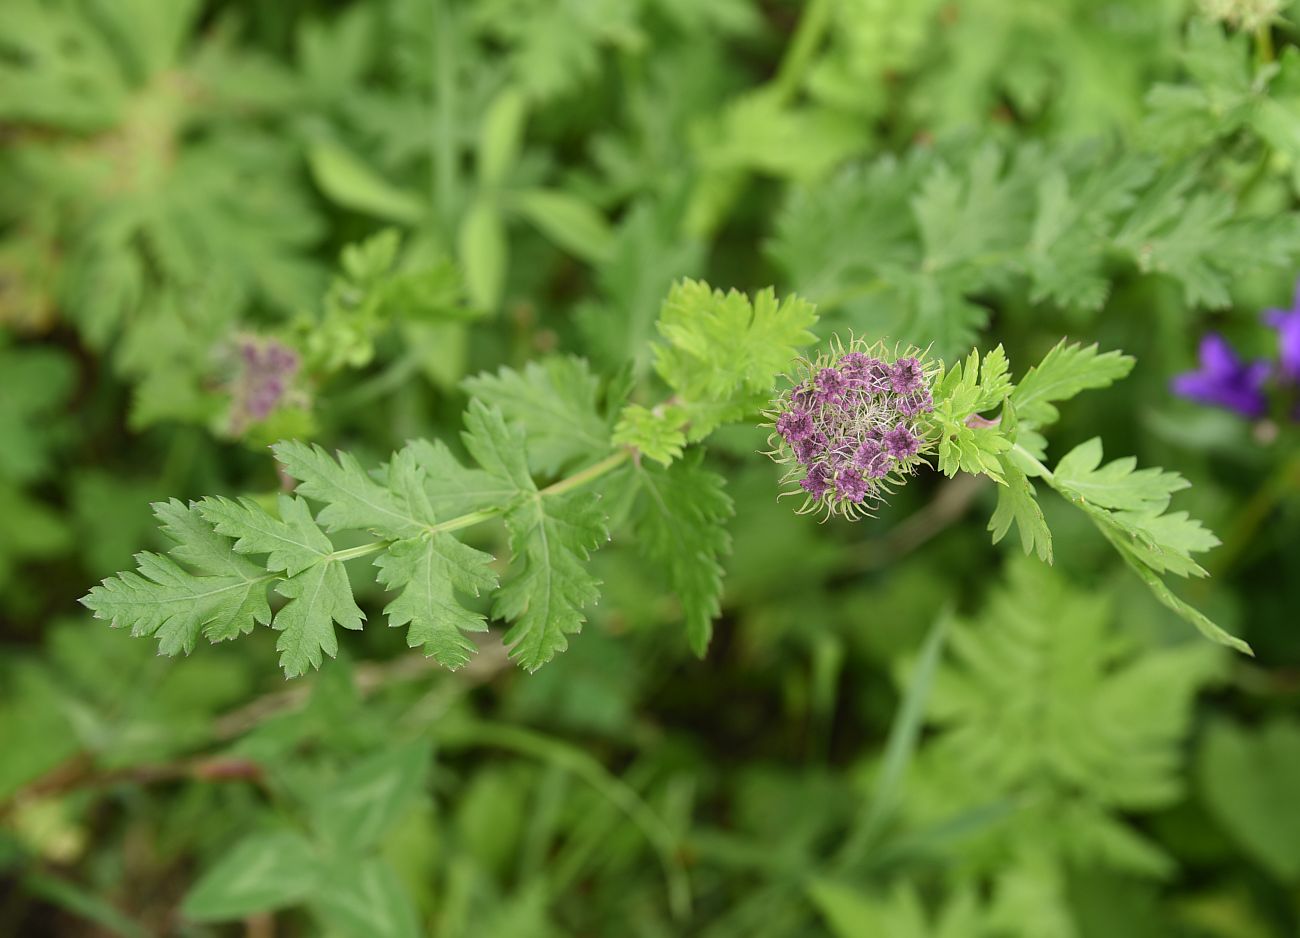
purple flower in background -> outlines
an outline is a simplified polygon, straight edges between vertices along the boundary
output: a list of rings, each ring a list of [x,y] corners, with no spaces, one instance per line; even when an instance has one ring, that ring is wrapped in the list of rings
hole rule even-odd
[[[274,339],[259,341],[249,337],[239,341],[240,371],[234,382],[231,423],[233,432],[240,433],[247,424],[263,420],[284,401],[288,389],[300,366],[300,359],[296,351]]]
[[[769,415],[775,432],[768,439],[777,462],[798,462],[783,479],[784,484],[796,483],[806,497],[801,511],[820,510],[853,518],[875,506],[891,486],[915,471],[925,447],[925,431],[921,415],[934,408],[926,368],[916,353],[894,360],[880,347],[856,342],[823,355],[815,361],[802,361],[793,386],[775,401]]]
[[[1279,343],[1279,363],[1281,376],[1290,382],[1300,384],[1300,284],[1298,284],[1296,296],[1291,310],[1275,309],[1265,310],[1264,321],[1278,332]]]
[[[1264,361],[1243,362],[1225,339],[1217,333],[1208,333],[1202,339],[1199,350],[1200,370],[1176,375],[1172,382],[1172,390],[1178,395],[1197,402],[1227,408],[1249,417],[1260,417],[1267,411],[1268,404],[1263,389],[1271,369],[1269,363]]]

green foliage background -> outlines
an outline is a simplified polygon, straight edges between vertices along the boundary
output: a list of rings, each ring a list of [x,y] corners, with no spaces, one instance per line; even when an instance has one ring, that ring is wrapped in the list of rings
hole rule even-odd
[[[1252,424],[1170,397],[1204,330],[1223,331],[1250,354],[1271,354],[1261,308],[1289,304],[1300,271],[1300,32],[1267,0],[6,0],[0,5],[0,935],[1262,937],[1300,934],[1300,442],[1295,427]],[[817,304],[821,341],[838,332],[926,347],[953,365],[974,346],[1004,347],[1019,377],[1066,336],[1137,360],[1127,380],[1062,405],[1061,420],[1045,432],[1063,495],[1088,504],[1100,437],[1193,483],[1176,506],[1203,520],[1224,542],[1201,558],[1212,578],[1176,587],[1256,656],[1206,643],[1126,571],[1085,511],[1042,498],[1054,538],[1029,536],[1033,498],[1000,498],[991,481],[920,475],[876,519],[822,524],[779,503],[763,430],[737,422],[812,320],[791,294]],[[342,553],[369,550],[357,530],[377,530],[307,478],[339,472],[338,485],[394,458],[365,494],[420,491],[421,471],[459,480],[455,515],[491,486],[562,491],[562,509],[515,508],[462,542],[419,534],[380,560],[379,581],[318,564],[328,636],[258,627],[237,642],[196,643],[197,624],[158,618],[159,646],[93,619],[75,600],[143,549],[169,574],[158,527],[198,538],[176,558],[238,581],[265,571],[232,558],[208,524],[316,524],[286,488],[330,504],[317,517]],[[530,620],[526,585],[491,600],[519,532],[556,534],[558,613]],[[242,412],[240,343],[280,342],[300,356],[292,387],[264,420]],[[609,438],[639,440],[636,483],[568,493]],[[242,615],[270,621],[271,606],[222,607],[209,637],[235,637]],[[1035,433],[1058,415],[1020,388],[1019,415]],[[1181,481],[1138,474],[1161,509]],[[755,296],[757,312],[685,278]]]

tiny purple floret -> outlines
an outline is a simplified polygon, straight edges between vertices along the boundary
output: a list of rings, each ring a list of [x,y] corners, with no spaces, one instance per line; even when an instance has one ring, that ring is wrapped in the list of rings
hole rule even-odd
[[[819,400],[823,403],[838,400],[847,388],[848,384],[846,377],[835,368],[822,368],[816,378],[816,382]]]
[[[899,398],[896,405],[899,413],[905,416],[913,416],[919,413],[927,413],[933,411],[933,402],[930,392],[924,387],[915,392]]]
[[[910,395],[922,387],[924,382],[924,374],[919,360],[910,357],[898,360],[890,370],[889,377],[891,386],[896,393],[904,395]]]
[[[869,484],[857,471],[846,469],[837,474],[835,481],[836,492],[840,499],[855,502],[861,502],[866,496],[869,490]]]
[[[898,460],[904,460],[916,454],[920,450],[921,440],[908,428],[900,424],[887,432],[884,436],[883,447],[886,453]]]
[[[815,427],[811,415],[805,410],[792,410],[780,415],[777,422],[776,429],[788,443],[792,443],[807,440],[813,435]]]
[[[853,465],[860,469],[868,469],[882,453],[882,446],[878,441],[867,439],[857,449],[852,458]]]
[[[822,498],[830,487],[831,473],[827,466],[819,463],[810,467],[804,479],[800,481],[800,486],[807,492],[815,498]]]

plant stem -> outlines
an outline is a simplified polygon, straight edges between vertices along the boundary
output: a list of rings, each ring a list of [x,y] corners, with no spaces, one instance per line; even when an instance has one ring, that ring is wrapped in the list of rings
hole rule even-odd
[[[1288,459],[1283,461],[1276,471],[1263,485],[1259,486],[1238,515],[1224,538],[1222,548],[1214,554],[1213,564],[1209,564],[1213,575],[1220,576],[1234,565],[1252,542],[1260,526],[1266,521],[1283,497],[1289,492],[1300,490],[1300,453],[1295,453]]]
[[[437,214],[442,223],[444,246],[450,246],[454,240],[455,196],[457,168],[456,141],[454,135],[456,100],[456,76],[454,22],[451,0],[436,0],[432,5],[434,37],[433,70],[435,109],[432,132],[434,183]]]
[[[781,62],[772,85],[773,91],[780,102],[786,102],[796,93],[812,60],[813,55],[829,27],[833,6],[830,0],[813,0],[802,15],[790,44]]]
[[[1275,60],[1275,56],[1271,32],[1271,25],[1267,23],[1256,28],[1254,35],[1257,59],[1262,66],[1271,63]]]
[[[542,496],[562,494],[574,488],[579,487],[607,473],[627,461],[631,454],[626,448],[619,451],[568,478],[559,481],[547,487],[539,492]]]
[[[631,457],[631,449],[621,449],[596,463],[537,492],[534,497],[538,498],[559,495],[589,483],[624,464]],[[474,511],[427,526],[424,533],[435,534],[453,531],[473,526],[501,515],[510,506],[501,506]],[[327,555],[328,559],[343,562],[377,553],[387,548],[394,541],[385,539],[358,546],[333,552]]]
[[[335,551],[328,555],[329,559],[342,562],[376,553],[382,550],[389,541],[377,541],[371,543],[339,551]]]

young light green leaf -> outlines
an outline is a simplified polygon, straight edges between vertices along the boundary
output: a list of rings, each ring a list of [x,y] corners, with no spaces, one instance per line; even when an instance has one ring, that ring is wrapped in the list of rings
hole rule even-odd
[[[623,410],[615,428],[612,442],[617,445],[633,447],[644,456],[667,466],[682,455],[687,439],[681,428],[687,420],[686,409],[671,405],[656,407],[653,411],[638,404],[628,404]]]
[[[582,609],[599,597],[599,582],[587,568],[588,555],[608,537],[597,497],[591,493],[546,496],[536,493],[508,512],[505,518],[515,562],[514,574],[499,591],[494,605],[494,614],[514,623],[504,638],[512,657],[531,672],[536,670],[567,646],[567,634],[579,632],[585,620]]]
[[[1189,483],[1178,474],[1155,468],[1135,470],[1136,460],[1132,457],[1123,457],[1100,467],[1103,452],[1100,438],[1092,438],[1069,452],[1059,462],[1054,471],[1055,479],[1066,492],[1082,503],[1089,503],[1103,508],[1160,514],[1167,508],[1172,494],[1188,487]]]
[[[1031,368],[1020,381],[1010,397],[1022,422],[1036,428],[1055,422],[1060,415],[1052,402],[1069,399],[1084,390],[1103,388],[1124,377],[1132,370],[1135,360],[1117,351],[1100,353],[1096,345],[1084,347],[1078,344],[1069,344],[1063,338],[1043,359],[1038,365]]]
[[[208,497],[198,502],[198,508],[203,517],[212,524],[218,533],[236,539],[233,548],[236,552],[246,554],[268,554],[267,570],[282,571],[291,577],[319,562],[333,550],[333,545],[316,524],[305,500],[281,494],[278,498],[279,518],[273,516],[250,498],[242,498],[236,501],[221,497]]]
[[[333,626],[334,621],[346,629],[361,630],[365,616],[355,603],[347,573],[341,561],[325,559],[276,585],[277,592],[290,600],[274,617],[272,627],[282,633],[275,646],[280,653],[280,664],[288,677],[300,676],[310,667],[319,669],[323,653],[333,657],[337,654],[337,639]]]
[[[1000,343],[990,352],[984,355],[981,365],[979,383],[979,395],[974,406],[974,412],[981,413],[1001,405],[1012,389],[1013,383],[1009,374],[1009,362],[1003,347]]]
[[[787,369],[798,348],[816,339],[808,330],[817,320],[814,306],[792,295],[778,304],[773,289],[761,290],[752,301],[735,290],[725,294],[700,281],[684,280],[674,285],[661,309],[658,327],[668,344],[657,347],[656,367],[660,375],[686,402],[743,405],[759,401],[769,392],[776,377]],[[693,420],[692,435],[707,433],[712,426],[699,427]]]
[[[1121,549],[1120,554],[1124,556],[1130,567],[1148,587],[1159,602],[1196,627],[1204,636],[1217,643],[1253,657],[1254,653],[1249,644],[1220,627],[1201,612],[1174,594],[1167,584],[1148,565]]]
[[[641,493],[632,517],[638,545],[648,558],[663,569],[682,606],[689,642],[696,655],[704,656],[711,636],[713,619],[719,615],[723,572],[719,560],[730,552],[731,542],[724,525],[734,511],[722,478],[702,467],[703,452],[697,447],[683,459],[665,468],[643,464],[635,474]]]
[[[467,663],[476,649],[473,643],[462,633],[487,631],[485,616],[464,607],[455,597],[456,589],[477,596],[481,590],[496,588],[497,577],[491,566],[493,556],[468,547],[447,533],[425,534],[421,537],[394,542],[374,563],[380,568],[379,579],[389,590],[401,589],[401,594],[385,607],[391,628],[408,625],[407,645],[414,648],[422,646],[426,655],[434,657],[445,667],[456,669]]]
[[[192,651],[201,631],[214,641],[232,638],[252,630],[254,623],[266,624],[271,620],[265,585],[271,578],[254,566],[246,575],[195,576],[176,564],[170,557],[149,552],[137,553],[138,573],[124,572],[106,579],[81,601],[99,618],[109,620],[113,627],[129,627],[135,637],[152,635],[158,637],[160,654],[170,655]]]
[[[1084,509],[1122,551],[1159,573],[1170,572],[1180,576],[1205,576],[1206,572],[1191,557],[1192,553],[1208,551],[1220,543],[1217,537],[1197,520],[1189,517],[1186,512],[1159,513],[1155,512],[1110,511],[1091,505],[1082,505]]]
[[[1161,603],[1171,609],[1211,639],[1250,655],[1250,648],[1175,595],[1160,576],[1165,572],[1184,577],[1207,575],[1191,554],[1209,550],[1220,541],[1198,521],[1181,512],[1166,513],[1170,495],[1188,485],[1179,475],[1158,470],[1135,470],[1132,459],[1121,459],[1099,468],[1103,450],[1095,438],[1079,446],[1060,461],[1055,472],[1039,474],[1056,490],[1084,511]]]
[[[988,526],[994,544],[999,543],[1007,533],[1013,521],[1018,529],[1022,547],[1025,553],[1035,552],[1040,559],[1049,564],[1053,561],[1052,537],[1041,508],[1037,500],[1035,488],[1026,475],[1006,453],[1000,456],[1004,485],[998,487],[998,502]]]
[[[589,461],[607,453],[610,447],[610,432],[597,407],[601,384],[583,359],[564,355],[527,363],[522,372],[504,367],[495,374],[485,373],[466,379],[462,384],[470,396],[499,409],[507,422],[518,425],[524,433],[531,468],[540,473],[553,474],[582,461]]]

